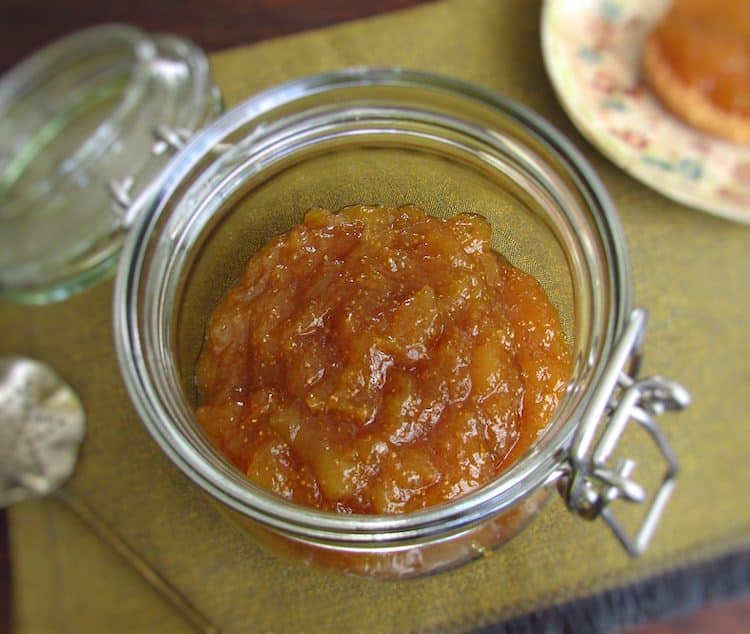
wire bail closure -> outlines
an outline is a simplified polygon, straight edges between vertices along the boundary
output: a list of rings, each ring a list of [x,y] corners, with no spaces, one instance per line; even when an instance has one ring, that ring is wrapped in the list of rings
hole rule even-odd
[[[196,132],[187,128],[173,128],[163,124],[159,124],[152,130],[153,142],[151,149],[151,155],[155,157],[166,155],[175,155],[195,136]],[[107,190],[112,203],[112,207],[116,214],[124,218],[129,218],[132,214],[128,213],[134,202],[131,194],[135,181],[131,175],[120,179],[110,179],[106,184]],[[213,151],[221,153],[232,147],[232,144],[218,143]],[[126,226],[131,222],[124,222]]]
[[[153,134],[154,142],[151,148],[151,154],[156,157],[166,154],[174,154],[183,148],[194,134],[192,130],[181,128],[173,128],[160,124],[154,127]],[[131,192],[135,181],[132,176],[127,176],[121,179],[110,179],[106,185],[114,209],[118,215],[124,215],[133,203]]]
[[[637,379],[641,358],[640,349],[646,327],[647,315],[645,309],[637,308],[631,312],[627,326],[596,388],[576,434],[568,457],[567,472],[558,482],[560,492],[569,508],[581,517],[591,520],[601,516],[630,555],[637,556],[643,553],[648,545],[674,488],[679,466],[666,438],[655,422],[655,417],[667,411],[676,411],[686,408],[690,403],[690,395],[683,387],[667,379],[660,377]],[[609,506],[616,499],[637,503],[644,503],[649,496],[642,486],[630,478],[635,465],[633,460],[621,459],[613,467],[607,463],[622,434],[630,422],[636,422],[650,437],[663,457],[666,467],[662,481],[637,532],[632,536],[627,533]]]

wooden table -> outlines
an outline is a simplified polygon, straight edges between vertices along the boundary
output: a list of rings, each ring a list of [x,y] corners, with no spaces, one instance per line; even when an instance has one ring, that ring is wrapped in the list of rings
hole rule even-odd
[[[162,31],[188,37],[208,52],[319,27],[420,4],[426,0],[319,0],[300,2],[292,0],[215,0],[211,2],[200,2],[196,0],[163,0],[157,3],[148,3],[137,0],[131,2],[103,3],[96,0],[5,0],[0,23],[0,73],[4,71],[35,50],[57,38],[78,29],[105,22],[127,22],[151,31]],[[649,624],[633,630],[631,634],[667,634],[676,632],[741,634],[750,630],[750,599],[719,606],[707,607],[691,616],[670,622]],[[0,512],[0,632],[9,631],[12,582],[9,557],[9,539],[4,512]]]

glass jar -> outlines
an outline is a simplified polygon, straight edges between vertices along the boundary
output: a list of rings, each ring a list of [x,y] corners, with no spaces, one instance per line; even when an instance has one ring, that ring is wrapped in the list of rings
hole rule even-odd
[[[552,127],[525,109],[483,89],[453,79],[403,70],[360,68],[295,80],[250,98],[186,141],[186,135],[167,134],[177,153],[160,174],[157,187],[147,187],[124,212],[132,222],[123,249],[115,287],[114,312],[117,353],[127,389],[145,426],[173,462],[261,542],[301,557],[358,574],[381,577],[402,577],[434,572],[466,562],[510,538],[533,517],[553,486],[558,488],[570,509],[586,518],[603,517],[631,555],[644,550],[677,476],[677,463],[653,419],[665,410],[685,407],[690,399],[682,388],[664,379],[637,379],[639,352],[646,312],[632,307],[631,274],[622,227],[603,186],[581,155]],[[423,511],[389,516],[340,515],[295,505],[253,484],[213,447],[195,419],[196,392],[194,374],[208,315],[262,243],[299,222],[307,209],[317,206],[336,209],[353,204],[414,204],[439,217],[465,212],[481,213],[493,227],[493,247],[520,268],[536,276],[558,309],[574,356],[574,368],[566,394],[547,428],[517,462],[487,485],[459,499]],[[650,496],[631,478],[632,460],[611,460],[616,442],[629,422],[646,431],[664,458],[663,481]],[[620,526],[609,506],[615,500],[642,501],[649,496],[651,504],[641,527],[631,536]]]

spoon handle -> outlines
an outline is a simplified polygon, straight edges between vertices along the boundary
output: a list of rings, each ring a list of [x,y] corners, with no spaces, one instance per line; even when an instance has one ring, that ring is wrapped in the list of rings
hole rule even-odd
[[[104,523],[94,511],[87,505],[61,489],[50,494],[75,514],[100,538],[107,543],[146,581],[182,614],[185,619],[198,631],[208,634],[218,634],[219,629],[214,625],[178,590],[148,563],[114,531]]]

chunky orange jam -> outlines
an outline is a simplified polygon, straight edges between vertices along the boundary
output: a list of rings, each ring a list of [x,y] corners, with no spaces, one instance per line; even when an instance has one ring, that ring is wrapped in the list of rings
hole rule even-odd
[[[702,94],[716,106],[724,110],[750,117],[750,2],[746,0],[675,0],[669,11],[657,26],[652,36],[660,46],[662,54],[677,75],[686,85]]]
[[[565,388],[570,369],[569,354],[557,313],[536,280],[490,249],[490,225],[477,215],[459,215],[448,220],[437,219],[414,207],[395,208],[356,206],[334,213],[320,208],[307,213],[303,223],[269,242],[248,264],[242,280],[230,290],[211,316],[197,374],[202,401],[196,415],[214,444],[250,479],[289,500],[315,507],[349,513],[397,513],[418,509],[458,497],[491,480],[534,440],[552,414]]]

